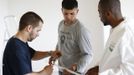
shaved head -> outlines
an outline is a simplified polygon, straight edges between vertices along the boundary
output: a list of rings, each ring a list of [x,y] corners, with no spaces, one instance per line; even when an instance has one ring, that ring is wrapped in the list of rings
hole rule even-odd
[[[103,10],[110,11],[113,13],[117,13],[116,14],[120,12],[121,13],[120,5],[120,1],[118,0],[100,0],[99,5]]]
[[[114,28],[113,24],[114,25],[116,26],[119,22],[120,24],[121,19],[122,21],[123,19],[121,11],[121,7],[120,2],[119,0],[100,0],[99,3],[98,7],[99,15],[100,16],[102,23],[103,21],[104,26],[108,25],[112,25]]]

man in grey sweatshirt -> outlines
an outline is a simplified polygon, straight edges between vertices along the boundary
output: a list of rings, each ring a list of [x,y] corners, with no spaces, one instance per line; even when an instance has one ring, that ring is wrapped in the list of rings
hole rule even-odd
[[[58,62],[60,66],[65,67],[74,71],[83,75],[85,72],[87,68],[87,66],[91,63],[92,59],[92,54],[93,56],[90,40],[90,34],[89,32],[83,25],[76,17],[79,10],[78,9],[78,2],[75,0],[63,0],[62,3],[62,11],[64,18],[59,24],[58,31],[58,39],[57,48],[56,50],[60,51],[62,56],[58,59]],[[72,75],[66,71],[62,70],[63,69],[59,69],[60,73],[60,75]],[[50,63],[52,62],[52,58],[56,57],[54,54],[50,59]]]

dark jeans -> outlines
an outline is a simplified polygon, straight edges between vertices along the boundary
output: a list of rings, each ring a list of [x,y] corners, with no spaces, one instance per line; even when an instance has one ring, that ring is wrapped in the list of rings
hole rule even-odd
[[[59,71],[59,75],[63,75],[63,72]]]

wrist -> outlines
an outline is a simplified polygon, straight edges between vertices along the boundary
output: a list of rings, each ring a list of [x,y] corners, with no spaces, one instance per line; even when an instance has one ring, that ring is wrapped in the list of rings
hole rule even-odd
[[[52,51],[48,51],[48,55],[51,56],[52,55]]]

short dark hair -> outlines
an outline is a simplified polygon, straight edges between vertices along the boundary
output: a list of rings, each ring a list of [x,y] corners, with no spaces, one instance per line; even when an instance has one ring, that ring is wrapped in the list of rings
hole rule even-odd
[[[70,9],[69,10],[74,8],[78,8],[78,4],[77,0],[63,0],[62,3],[62,8],[66,9]]]
[[[35,13],[31,11],[30,11],[28,12],[27,12],[23,15],[22,16],[19,23],[19,31],[23,30],[26,26],[31,25],[34,27],[37,27],[40,21],[43,23],[43,21],[41,17]]]

